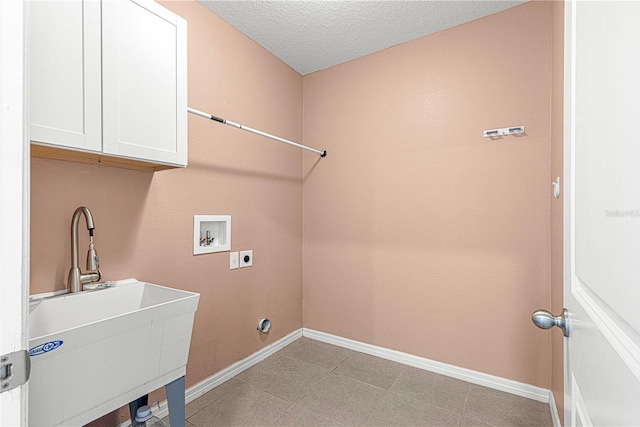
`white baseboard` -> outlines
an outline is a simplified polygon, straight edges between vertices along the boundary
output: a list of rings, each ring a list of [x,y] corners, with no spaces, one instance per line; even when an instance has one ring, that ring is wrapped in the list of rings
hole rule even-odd
[[[244,359],[233,364],[211,376],[199,382],[188,388],[185,392],[185,404],[194,400],[247,369],[265,359],[280,350],[301,337],[302,337],[302,330],[301,328],[294,331],[288,335],[256,352]],[[153,413],[160,418],[163,418],[168,415],[168,406],[166,400],[160,403],[160,410]],[[118,427],[126,427],[131,425],[130,419],[120,424]]]
[[[302,336],[302,329],[298,329],[288,335],[256,352],[244,359],[229,366],[221,371],[192,386],[186,390],[185,400],[186,404],[192,401],[249,368],[277,352],[296,340]]]
[[[549,390],[535,386],[460,367],[389,349],[353,340],[306,328],[302,328],[295,331],[244,359],[203,380],[187,389],[185,393],[185,402],[189,403],[221,384],[275,353],[288,345],[303,336],[312,339],[407,365],[469,382],[549,404],[553,421],[555,427],[562,427],[553,395]],[[160,419],[168,415],[168,408],[165,400],[156,414]],[[130,421],[121,423],[118,427],[125,427],[130,426]]]
[[[303,328],[302,335],[308,338],[324,342],[396,362],[469,382],[475,384],[502,391],[546,403],[550,403],[550,390],[531,385],[444,363],[405,353],[376,346],[314,330]]]
[[[549,402],[551,414],[552,419],[554,427],[562,427],[562,425],[556,404],[553,392],[550,392]]]

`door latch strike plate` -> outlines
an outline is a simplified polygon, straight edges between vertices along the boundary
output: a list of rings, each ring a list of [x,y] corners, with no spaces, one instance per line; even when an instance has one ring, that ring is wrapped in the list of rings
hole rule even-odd
[[[27,350],[22,350],[0,356],[0,393],[13,389],[26,383],[29,378],[31,366],[29,354]]]

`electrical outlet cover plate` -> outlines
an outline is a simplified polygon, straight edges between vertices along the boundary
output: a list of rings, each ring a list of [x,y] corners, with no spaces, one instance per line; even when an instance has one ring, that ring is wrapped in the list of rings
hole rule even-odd
[[[231,252],[230,255],[230,264],[229,268],[232,269],[237,269],[239,266],[239,253],[237,252]]]
[[[247,250],[245,251],[241,251],[240,254],[240,267],[247,267],[252,266],[253,261],[253,257],[252,250]],[[248,256],[249,257],[248,261],[244,261],[246,256]]]

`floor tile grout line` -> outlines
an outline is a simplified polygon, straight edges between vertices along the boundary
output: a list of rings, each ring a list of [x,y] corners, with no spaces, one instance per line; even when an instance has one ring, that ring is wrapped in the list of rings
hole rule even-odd
[[[396,378],[395,378],[388,391],[391,391],[398,381],[403,374],[403,370],[401,365],[401,369]]]
[[[272,423],[269,425],[273,426],[277,425],[277,422],[293,409],[296,405],[295,403],[288,408]]]
[[[313,362],[299,359],[288,355],[281,355],[281,357],[284,357],[292,360],[296,362],[301,363],[305,365],[310,365],[324,370],[328,372],[333,372],[337,367],[337,366],[331,369],[331,370]],[[274,355],[278,354],[279,353],[274,353]]]
[[[459,413],[448,408],[446,408],[424,401],[417,399],[414,398],[408,395],[389,390],[388,389],[387,393],[393,394],[423,405],[427,405],[442,410],[444,410],[458,416],[464,417],[463,413]]]
[[[464,418],[465,412],[466,414],[466,409],[469,396],[470,392],[470,386],[467,387],[467,392],[465,397],[465,401],[463,407],[462,414]]]
[[[341,376],[350,380],[352,380],[365,385],[377,388],[378,389],[385,391],[390,391],[390,387],[389,389],[381,387],[377,385],[355,378],[340,373],[332,372],[333,374]]]
[[[302,363],[309,364],[323,369],[327,371],[331,372],[337,368],[342,362],[341,362],[336,366],[332,368],[328,368],[320,364],[310,360],[309,361],[300,359],[289,355],[282,355],[282,357],[286,357]],[[273,353],[275,354],[273,355],[277,354],[279,353]]]
[[[214,403],[219,401],[221,399],[229,394],[229,391],[208,403],[197,411],[192,414],[188,417],[185,416],[185,421],[197,414]],[[216,387],[217,388],[230,381],[235,380],[241,383],[242,384],[243,382],[239,380],[234,377],[232,377],[227,380]],[[206,395],[207,393],[204,394],[198,398],[199,399]],[[194,402],[195,402],[195,400],[186,405],[187,406]],[[186,411],[186,406],[185,408],[185,413]],[[209,393],[213,390],[211,390],[208,393]]]
[[[337,366],[330,372],[362,383],[376,387],[386,391],[389,391],[397,381],[401,374],[403,365],[396,362],[389,362],[395,364],[393,365],[398,365],[400,369],[397,376],[394,379],[391,385],[387,388],[381,387],[375,384],[358,379],[340,372],[336,372],[339,367],[343,365],[345,361],[349,359],[349,355]],[[374,369],[368,371],[378,371]],[[378,357],[374,356],[370,356],[373,357]],[[385,359],[380,359],[383,360]]]
[[[305,365],[312,366],[323,371],[323,376],[317,381],[311,385],[297,401],[291,401],[275,394],[261,387],[257,384],[252,382],[252,378],[250,377],[245,381],[238,380],[245,384],[250,385],[259,390],[269,394],[287,402],[291,402],[295,405],[306,396],[311,389],[316,386],[328,376],[332,372],[316,365],[283,355],[280,357],[288,358],[293,361],[300,364]],[[304,365],[300,369],[307,369]]]
[[[364,385],[376,388],[385,392],[387,392],[390,390],[366,382],[358,379],[354,378],[338,373],[334,372],[331,372],[332,374],[343,377],[349,380],[351,380]]]
[[[253,388],[258,391],[265,393],[280,400],[293,406],[296,403],[291,402],[280,397],[268,391],[264,390],[263,390],[255,385],[244,383],[248,386]]]
[[[302,404],[302,399],[301,401],[297,403],[304,409],[316,415],[336,423],[341,426],[345,426],[346,425],[332,418],[328,417],[313,410],[313,408],[310,408]]]

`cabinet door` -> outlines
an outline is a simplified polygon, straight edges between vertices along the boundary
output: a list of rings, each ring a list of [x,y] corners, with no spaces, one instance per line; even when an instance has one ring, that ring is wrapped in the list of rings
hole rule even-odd
[[[103,34],[103,152],[109,154],[177,165],[187,165],[186,141],[186,21],[151,0],[120,0],[102,2]]]
[[[101,45],[100,2],[93,0],[67,0],[63,1],[28,1],[29,61],[29,93],[30,139],[34,142],[94,151],[101,151],[101,70],[100,65]]]

